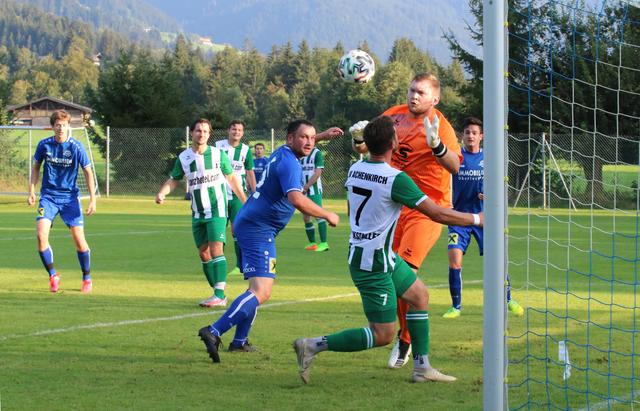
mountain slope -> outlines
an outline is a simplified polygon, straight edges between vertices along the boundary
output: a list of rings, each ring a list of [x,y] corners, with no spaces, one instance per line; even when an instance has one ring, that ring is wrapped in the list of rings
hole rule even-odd
[[[272,45],[289,41],[296,45],[305,38],[312,47],[334,47],[339,40],[347,48],[354,48],[365,39],[380,59],[386,60],[396,38],[405,37],[412,39],[418,47],[427,51],[441,62],[449,62],[450,54],[446,43],[442,38],[442,31],[451,29],[466,47],[477,50],[466,31],[465,21],[473,22],[467,0],[369,0],[365,2],[338,0],[180,0],[145,0],[173,17],[188,31],[210,36],[218,43],[228,43],[240,49],[246,40],[263,52],[268,52]]]
[[[162,42],[159,35],[159,31],[170,32],[181,31],[181,26],[177,21],[159,9],[147,3],[143,0],[21,0],[41,10],[72,20],[78,20],[90,25],[95,29],[102,29],[107,28],[123,34],[133,40],[150,42],[156,46],[161,46]]]

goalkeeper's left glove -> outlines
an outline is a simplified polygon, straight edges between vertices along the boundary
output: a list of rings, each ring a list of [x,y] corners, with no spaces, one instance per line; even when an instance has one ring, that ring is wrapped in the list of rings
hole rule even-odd
[[[429,116],[425,116],[424,121],[427,143],[431,148],[433,152],[436,157],[443,157],[446,153],[448,149],[442,142],[439,137],[438,131],[439,129],[439,119],[437,114],[432,124],[428,117]]]
[[[352,136],[354,144],[357,145],[364,143],[363,136],[364,129],[369,122],[366,120],[362,120],[364,121],[359,121],[353,125],[349,128],[349,131]]]

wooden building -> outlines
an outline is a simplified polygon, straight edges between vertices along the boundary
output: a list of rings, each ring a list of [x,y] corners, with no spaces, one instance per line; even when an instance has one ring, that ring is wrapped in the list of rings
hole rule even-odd
[[[46,127],[50,127],[50,117],[54,111],[62,109],[66,110],[71,116],[71,127],[81,127],[89,121],[91,114],[93,110],[88,107],[61,99],[46,96],[21,105],[8,106],[7,108],[12,115],[12,124],[16,125]]]

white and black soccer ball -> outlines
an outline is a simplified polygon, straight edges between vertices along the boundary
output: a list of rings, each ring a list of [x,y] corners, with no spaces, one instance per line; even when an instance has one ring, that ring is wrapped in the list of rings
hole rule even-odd
[[[357,83],[361,84],[366,83],[371,80],[375,73],[375,63],[371,56],[365,51],[359,49],[355,49],[349,51],[342,56],[339,63],[338,70],[341,77],[344,81],[351,83]]]

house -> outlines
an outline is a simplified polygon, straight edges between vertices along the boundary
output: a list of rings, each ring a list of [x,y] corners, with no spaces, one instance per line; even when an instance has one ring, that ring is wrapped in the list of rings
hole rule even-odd
[[[200,45],[207,46],[213,46],[213,43],[211,38],[209,37],[199,37],[198,41]]]
[[[62,109],[66,110],[71,116],[71,127],[83,127],[89,120],[93,110],[85,106],[64,100],[48,96],[45,96],[24,104],[8,106],[7,109],[12,115],[12,124],[16,125],[46,127],[50,127],[50,116],[54,111]]]

